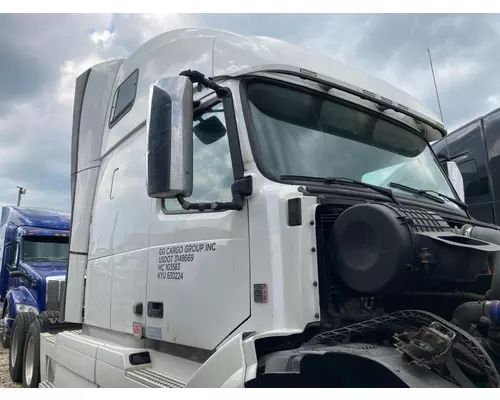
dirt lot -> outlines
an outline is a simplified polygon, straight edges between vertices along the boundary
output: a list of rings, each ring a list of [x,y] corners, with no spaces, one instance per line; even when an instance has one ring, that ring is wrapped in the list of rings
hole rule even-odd
[[[9,355],[9,351],[0,346],[0,388],[19,388],[22,386],[12,383],[9,372],[9,363],[8,359]]]

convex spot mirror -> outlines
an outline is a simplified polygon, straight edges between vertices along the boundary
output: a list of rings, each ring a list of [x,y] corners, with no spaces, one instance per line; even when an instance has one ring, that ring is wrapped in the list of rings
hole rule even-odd
[[[191,196],[193,188],[193,85],[189,78],[182,76],[162,78],[150,86],[146,129],[147,139],[147,188],[148,196],[155,198],[166,198],[181,195],[185,197]]]
[[[226,132],[226,127],[216,115],[214,115],[204,119],[199,118],[198,123],[194,126],[193,131],[196,136],[204,145],[208,145],[213,143],[225,136]]]
[[[465,203],[465,195],[463,178],[458,166],[455,162],[450,161],[443,163],[443,165],[451,182],[461,201]]]

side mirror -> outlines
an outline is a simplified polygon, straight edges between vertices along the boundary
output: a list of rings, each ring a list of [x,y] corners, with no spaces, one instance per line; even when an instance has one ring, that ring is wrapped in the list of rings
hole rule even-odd
[[[150,86],[148,111],[146,128],[147,136],[147,194],[153,198],[166,198],[181,195],[185,197],[191,196],[193,187],[193,84],[189,78],[184,76],[175,76],[159,80]]]
[[[11,266],[13,269],[17,263],[18,249],[18,245],[17,241],[12,241],[5,244],[4,249],[3,260],[5,261],[6,265],[7,266]]]
[[[456,163],[452,161],[446,161],[443,165],[451,182],[455,189],[461,201],[465,203],[465,195],[463,179],[462,175]]]

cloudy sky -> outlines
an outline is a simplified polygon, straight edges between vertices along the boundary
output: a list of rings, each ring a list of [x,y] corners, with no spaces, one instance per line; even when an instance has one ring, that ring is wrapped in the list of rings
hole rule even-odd
[[[67,15],[33,14],[1,14],[0,23],[0,204],[16,203],[18,185],[28,188],[22,204],[69,211],[70,205],[70,137],[74,79],[88,67],[103,60],[126,56],[148,39],[166,30],[183,27],[211,27],[244,34],[276,37],[326,54],[355,66],[406,90],[425,102],[439,115],[426,48],[431,49],[445,122],[450,130],[469,120],[500,106],[500,15],[416,14],[323,14],[300,15],[258,14],[155,15],[141,14],[126,15],[114,14]]]

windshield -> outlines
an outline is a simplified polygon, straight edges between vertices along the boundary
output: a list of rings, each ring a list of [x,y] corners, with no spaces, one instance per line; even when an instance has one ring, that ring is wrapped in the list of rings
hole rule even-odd
[[[22,259],[27,262],[32,261],[67,261],[69,252],[69,239],[66,237],[56,237],[34,236],[28,236],[23,238],[22,251]]]
[[[389,186],[391,182],[400,183],[421,190],[432,190],[456,199],[427,142],[412,130],[350,103],[334,101],[329,97],[290,85],[273,84],[262,80],[250,80],[247,84],[247,94],[254,133],[259,155],[259,161],[268,173],[276,177],[284,175],[295,175],[311,177],[340,177],[352,179],[388,188],[408,196],[421,196]],[[457,206],[447,201],[451,207]]]

